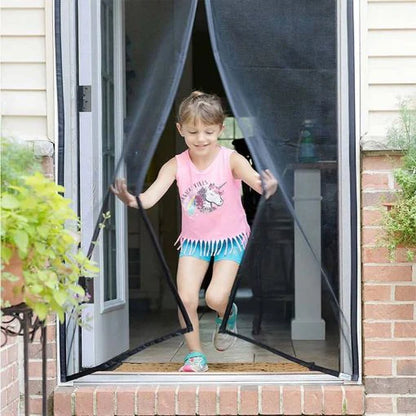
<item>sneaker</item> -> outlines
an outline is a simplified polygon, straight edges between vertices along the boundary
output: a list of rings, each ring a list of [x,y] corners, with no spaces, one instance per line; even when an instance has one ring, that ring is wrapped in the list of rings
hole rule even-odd
[[[199,352],[191,352],[186,356],[184,360],[184,365],[178,370],[181,372],[206,372],[208,369],[207,361],[205,356],[203,353]]]
[[[238,338],[227,333],[219,333],[219,329],[222,323],[222,318],[217,316],[216,321],[216,327],[213,334],[213,344],[217,351],[224,351],[228,349],[233,346],[237,339]],[[237,334],[237,316],[238,310],[237,305],[233,302],[232,310],[227,323],[226,329],[231,332]]]

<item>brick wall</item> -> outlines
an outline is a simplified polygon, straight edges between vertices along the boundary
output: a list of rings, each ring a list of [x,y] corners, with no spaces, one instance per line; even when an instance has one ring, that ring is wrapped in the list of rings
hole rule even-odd
[[[406,261],[405,249],[398,251],[394,262],[389,261],[387,249],[381,246],[382,226],[382,219],[385,209],[382,203],[394,201],[395,184],[392,170],[400,164],[397,156],[363,154],[362,165],[362,283],[363,305],[363,337],[364,379],[366,391],[366,414],[416,414],[416,358],[415,354],[416,332],[416,264]]]
[[[1,363],[0,367],[1,387],[1,399],[0,414],[4,416],[15,416],[18,414],[19,404],[19,372],[18,363],[19,351],[18,338],[14,337],[10,337],[5,345],[1,349],[0,353]],[[5,337],[2,332],[1,337],[1,346],[5,341]]]
[[[134,385],[121,385],[66,387],[59,387],[55,393],[54,416],[92,416],[175,415],[308,415],[362,415],[364,411],[364,398],[362,386],[300,385],[240,385],[236,383],[228,385],[161,385],[138,386]]]
[[[383,203],[394,200],[395,185],[392,171],[399,158],[395,156],[389,157],[371,154],[363,154],[362,165],[362,271],[364,380],[366,392],[365,414],[413,414],[416,407],[416,357],[415,353],[416,333],[416,265],[407,261],[404,250],[399,250],[395,263],[389,261],[387,250],[381,246]],[[106,387],[96,386],[72,388],[60,387],[55,392],[54,415],[133,414],[174,414],[193,415],[198,410],[199,414],[352,414],[357,415],[364,414],[363,389],[359,386],[266,385],[262,386],[233,385],[225,386],[175,386],[110,386]],[[15,416],[19,405],[19,378],[24,378],[19,373],[17,338],[11,338],[1,350],[2,407],[1,414]],[[30,347],[30,406],[32,415],[41,414],[41,350],[38,336]],[[51,320],[48,324],[48,384],[49,406],[51,405],[50,394],[56,383],[56,356],[55,323]]]

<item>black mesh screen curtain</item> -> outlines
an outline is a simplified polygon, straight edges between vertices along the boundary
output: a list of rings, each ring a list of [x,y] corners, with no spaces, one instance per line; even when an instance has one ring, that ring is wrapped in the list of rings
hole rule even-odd
[[[125,176],[126,171],[132,192],[142,190],[149,166],[172,107],[182,73],[189,46],[195,15],[197,0],[139,0],[141,1],[125,1],[126,19],[133,28],[135,39],[126,39],[126,89],[127,109],[123,149],[122,154],[114,169],[113,182],[116,177]],[[156,290],[159,302],[170,305],[174,310],[179,307],[185,319],[186,328],[181,329],[176,314],[159,312],[148,316],[139,309],[147,310],[147,305],[141,305],[137,301],[131,308],[131,313],[140,313],[141,318],[130,332],[130,350],[97,367],[82,370],[76,374],[69,374],[67,359],[60,361],[67,381],[95,371],[113,367],[129,356],[153,344],[172,339],[176,335],[188,331],[192,328],[191,323],[177,292],[166,261],[158,243],[148,214],[141,209],[137,214],[140,218],[135,220],[135,225],[141,232],[142,238],[154,243],[148,244],[142,254],[153,262],[153,266],[145,278],[148,282],[156,278],[157,284],[153,285],[152,290]],[[68,358],[72,352],[76,327],[69,316],[66,326],[67,349],[66,354]],[[100,230],[101,214],[108,210],[109,198],[114,198],[108,191],[103,200],[101,212],[97,219],[92,241],[96,241]],[[129,60],[133,54],[137,60],[133,72]],[[92,242],[87,256],[92,256],[95,246]],[[134,273],[135,262],[131,262],[130,273]],[[147,322],[146,330],[139,324]],[[130,258],[137,254],[133,249]],[[153,309],[161,309],[156,305],[152,305]],[[129,7],[134,2],[134,8]]]
[[[288,355],[335,372],[339,371],[339,345],[341,340],[346,343],[351,358],[349,326],[339,307],[338,245],[337,158],[337,2],[330,0],[265,0],[258,2],[247,0],[206,0],[205,3],[213,52],[230,105],[241,129],[257,170],[268,168],[277,176],[280,184],[278,192],[271,200],[259,204],[252,228],[252,236],[231,297],[237,295],[239,286],[248,285],[253,291],[252,303],[253,327],[241,330],[239,336],[284,356]],[[317,352],[317,345],[324,345],[331,354]],[[276,341],[280,333],[284,338],[277,348]]]
[[[339,372],[339,347],[342,340],[351,356],[349,325],[339,307],[338,240],[337,81],[337,2],[330,0],[311,1],[307,0],[206,0],[205,4],[212,47],[230,107],[245,137],[234,141],[235,148],[252,160],[257,170],[270,169],[279,180],[279,191],[268,201],[254,197],[245,190],[243,199],[252,227],[252,234],[232,292],[226,314],[230,312],[232,301],[240,302],[239,288],[250,288],[250,295],[240,310],[251,315],[252,325],[239,328],[239,337],[285,358],[335,374]],[[129,181],[138,195],[142,190],[147,172],[172,107],[188,49],[198,0],[142,0],[134,2],[135,16],[127,16],[134,21],[135,39],[125,40],[140,62],[134,74],[129,74],[127,61],[127,75],[133,78],[127,91],[129,101],[125,132],[125,143],[123,156],[115,170],[116,177],[122,162],[126,162]],[[140,323],[132,335],[131,349],[125,356],[179,332],[176,314],[171,321],[161,314],[154,326],[166,334],[142,332]],[[156,240],[147,255],[155,258],[154,266],[167,276],[159,286],[173,304],[183,308]],[[146,229],[145,238],[155,239],[147,214],[143,213],[139,227]],[[163,294],[162,302],[170,302]]]
[[[127,82],[127,117],[125,123],[126,140],[124,158],[126,164],[128,181],[132,192],[140,193],[144,187],[146,175],[169,116],[178,88],[189,46],[197,4],[196,0],[142,0],[138,1],[126,1],[125,10],[129,14],[125,19],[130,21],[130,33],[134,35],[134,39],[128,39],[128,48],[135,60],[134,71],[131,82]],[[141,218],[136,224],[142,238],[154,243],[144,245],[138,240],[134,245],[141,251],[138,257],[152,259],[152,267],[142,279],[138,290],[144,292],[147,281],[158,280],[157,284],[152,286],[152,290],[156,290],[159,305],[151,305],[151,309],[161,312],[146,315],[149,305],[142,305],[144,311],[140,310],[140,302],[132,302],[131,313],[140,315],[131,332],[131,350],[129,354],[188,330],[192,328],[191,324],[178,294],[168,266],[153,229],[151,219],[144,210],[140,210]],[[181,331],[176,313],[162,311],[161,304],[170,305],[175,310],[178,304],[187,324],[185,329]],[[149,330],[149,320],[152,320],[153,331]],[[130,253],[133,260],[136,254],[133,248]],[[143,322],[147,323],[146,330],[141,326]],[[126,62],[128,76],[129,63]]]

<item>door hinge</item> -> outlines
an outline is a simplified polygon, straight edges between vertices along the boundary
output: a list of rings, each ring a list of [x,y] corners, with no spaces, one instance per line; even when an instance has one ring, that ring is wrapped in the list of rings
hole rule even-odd
[[[78,86],[78,111],[81,112],[91,112],[91,87],[90,85],[80,86],[82,85]]]

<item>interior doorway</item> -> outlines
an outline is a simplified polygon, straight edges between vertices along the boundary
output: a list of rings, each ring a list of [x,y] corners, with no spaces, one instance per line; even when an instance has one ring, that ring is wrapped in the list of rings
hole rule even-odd
[[[286,285],[274,295],[261,300],[261,314],[259,310],[259,301],[255,279],[242,279],[235,297],[239,307],[239,328],[253,335],[256,340],[266,343],[289,355],[316,362],[329,368],[338,368],[339,352],[339,336],[336,324],[323,303],[323,312],[327,326],[327,337],[321,341],[297,342],[292,340],[290,323],[294,313],[293,260],[293,222],[281,199],[276,201],[282,206],[282,220],[277,231],[270,233],[271,249],[279,246],[281,261],[277,267],[286,275],[282,282]],[[176,302],[167,284],[155,250],[143,221],[136,210],[128,210],[128,247],[130,348],[133,349],[178,327]],[[211,46],[204,3],[199,1],[195,20],[191,43],[176,100],[146,176],[145,187],[153,182],[161,165],[176,154],[185,149],[182,138],[177,134],[175,126],[175,114],[179,102],[193,90],[197,89],[216,94],[222,98],[229,117],[223,145],[232,146],[249,158],[250,154],[233,116],[215,61]],[[232,350],[220,354],[216,352],[211,344],[211,335],[214,328],[215,314],[204,305],[202,289],[200,299],[201,337],[209,363],[247,363],[256,364],[289,362],[284,358],[256,345],[239,339]],[[176,187],[172,187],[156,206],[147,212],[161,246],[172,276],[175,276],[178,254],[174,244],[180,230],[180,206],[178,202]],[[125,1],[127,122],[136,100],[135,77],[136,68],[141,62],[135,50],[135,46],[140,40],[137,36],[137,24],[134,1]],[[178,336],[150,346],[124,360],[129,363],[178,363],[178,367],[187,352],[182,337]],[[243,197],[249,220],[254,218],[257,200],[246,188]],[[130,188],[134,189],[135,179],[133,174],[129,179]],[[332,257],[334,261],[330,266],[337,269],[336,258]],[[270,275],[275,274],[275,270],[270,270]],[[261,287],[263,293],[269,289]],[[255,366],[250,371],[257,371]]]

